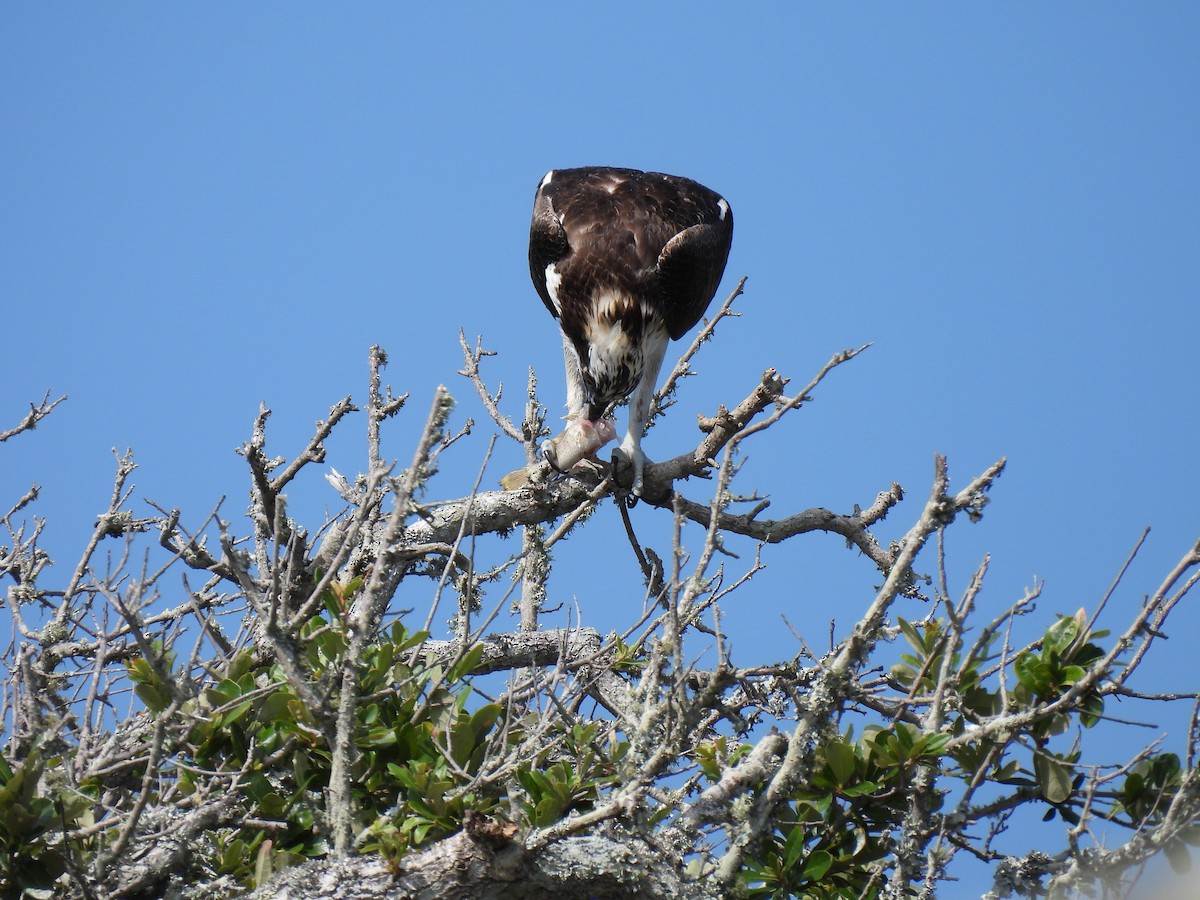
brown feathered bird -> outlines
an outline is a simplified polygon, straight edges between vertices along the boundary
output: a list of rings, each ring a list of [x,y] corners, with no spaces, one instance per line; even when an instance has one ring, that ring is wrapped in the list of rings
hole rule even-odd
[[[561,328],[566,368],[568,424],[563,434],[542,444],[542,454],[552,466],[563,471],[616,436],[610,414],[614,406],[631,395],[627,432],[619,450],[633,465],[633,493],[641,495],[645,458],[640,445],[668,341],[680,338],[702,318],[720,283],[732,242],[733,219],[729,203],[717,193],[686,177],[619,168],[587,167],[551,171],[542,179],[535,196],[529,246],[530,273],[538,294]]]

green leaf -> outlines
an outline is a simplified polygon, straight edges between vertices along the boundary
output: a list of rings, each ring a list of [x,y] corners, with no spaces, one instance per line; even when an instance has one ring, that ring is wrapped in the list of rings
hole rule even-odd
[[[944,747],[951,739],[951,735],[939,733],[924,735],[915,742],[909,752],[910,758],[935,757],[939,755]]]
[[[477,669],[482,659],[485,649],[483,643],[477,643],[466,651],[462,658],[452,669],[449,677],[450,681],[455,682],[459,681]]]
[[[1086,671],[1083,667],[1076,665],[1068,665],[1061,670],[1058,677],[1059,683],[1063,685],[1071,685],[1077,682],[1084,677]]]
[[[804,798],[800,802],[810,807],[822,817],[827,813],[832,803],[833,798],[831,794],[820,794],[822,795]]]
[[[920,634],[912,623],[902,617],[898,617],[897,621],[902,633],[911,646],[922,655],[926,652],[925,644]]]
[[[996,769],[992,777],[994,780],[1004,782],[1013,777],[1017,772],[1019,768],[1019,763],[1015,760],[1011,760]]]
[[[838,785],[844,785],[850,780],[855,771],[855,751],[852,747],[838,739],[829,743],[825,750],[826,760]]]
[[[784,843],[784,854],[783,858],[784,868],[789,870],[793,868],[804,853],[805,847],[804,843],[805,833],[803,829],[794,826],[788,833]]]
[[[1135,771],[1128,775],[1123,786],[1123,795],[1126,805],[1130,804],[1138,798],[1145,790],[1145,779]]]
[[[545,827],[557,821],[561,816],[562,809],[559,801],[556,798],[548,797],[537,804],[534,817],[535,823],[538,827]]]
[[[263,699],[257,711],[256,719],[262,723],[273,723],[283,721],[288,718],[288,709],[292,696],[285,690],[277,690]]]
[[[170,695],[157,683],[141,683],[135,685],[134,689],[136,694],[151,712],[163,712],[170,704]]]
[[[285,818],[289,804],[278,793],[271,791],[263,796],[259,801],[259,806],[262,814],[268,818],[281,820]]]
[[[1154,780],[1159,784],[1164,786],[1174,781],[1181,770],[1181,764],[1178,756],[1173,753],[1163,753],[1154,758],[1151,765]]]
[[[897,722],[894,727],[897,740],[899,745],[903,750],[906,758],[910,758],[915,755],[914,750],[920,735],[919,729],[915,726],[904,722]]]
[[[1081,626],[1075,617],[1061,617],[1052,625],[1046,631],[1043,638],[1043,652],[1060,656],[1066,650],[1079,634]]]
[[[253,667],[253,654],[248,651],[241,651],[234,656],[229,662],[226,673],[226,677],[235,681],[250,672]]]
[[[247,845],[242,839],[234,839],[225,849],[221,855],[220,868],[226,872],[235,872],[240,865],[247,851]]]
[[[1034,757],[1034,767],[1040,792],[1047,801],[1054,804],[1059,804],[1063,802],[1070,796],[1071,788],[1071,776],[1072,768],[1056,758],[1040,755]]]
[[[396,649],[398,652],[412,648],[422,643],[428,639],[430,635],[430,631],[422,630],[416,631],[404,637],[404,628],[398,621],[394,627],[394,639],[397,643]]]
[[[259,847],[255,863],[254,884],[258,886],[265,885],[273,874],[272,857],[273,841],[267,840]]]
[[[517,774],[518,779],[535,803],[552,792],[552,785],[541,772],[531,769],[520,769]]]
[[[439,665],[434,665],[421,673],[421,681],[427,685],[435,685],[439,683],[443,680],[444,668]]]
[[[809,855],[806,860],[801,874],[802,878],[811,881],[818,881],[828,872],[834,862],[834,858],[828,851],[818,850]]]
[[[365,748],[381,748],[394,746],[397,742],[396,729],[389,725],[384,725],[369,729],[355,741],[357,746]]]
[[[1080,714],[1080,721],[1083,726],[1087,728],[1092,728],[1100,720],[1103,715],[1104,709],[1104,702],[1102,697],[1095,695],[1089,697],[1083,702]]]
[[[244,717],[247,712],[251,709],[253,705],[252,701],[244,701],[223,713],[220,720],[219,728],[224,728]]]
[[[842,795],[848,798],[852,798],[871,794],[881,789],[881,785],[873,781],[864,781],[845,787],[842,791]]]
[[[472,714],[470,720],[470,727],[477,740],[482,740],[495,724],[503,711],[501,704],[491,703],[481,707]]]
[[[1049,685],[1048,668],[1041,658],[1030,652],[1024,652],[1017,657],[1014,668],[1019,681],[1024,686],[1033,694],[1040,695],[1047,693]]]

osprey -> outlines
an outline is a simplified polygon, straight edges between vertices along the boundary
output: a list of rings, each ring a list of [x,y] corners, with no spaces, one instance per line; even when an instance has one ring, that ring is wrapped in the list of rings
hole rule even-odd
[[[614,405],[631,395],[627,431],[619,450],[633,464],[633,494],[642,493],[645,458],[640,446],[668,341],[680,338],[699,321],[718,288],[732,243],[733,219],[729,204],[720,195],[689,178],[631,169],[588,167],[549,171],[535,193],[529,245],[530,272],[536,291],[561,328],[566,369],[568,424],[563,434],[542,443],[542,456],[561,472],[615,437],[615,427],[608,417]]]

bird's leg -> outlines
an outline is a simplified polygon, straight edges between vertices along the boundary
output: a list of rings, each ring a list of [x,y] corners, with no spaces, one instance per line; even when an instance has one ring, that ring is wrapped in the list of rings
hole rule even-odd
[[[562,334],[567,393],[567,413],[568,427],[584,415],[583,383],[580,363],[576,349],[567,336]],[[548,438],[541,443],[539,448],[541,455],[552,468],[561,473],[565,471],[556,464],[555,438]]]
[[[562,336],[566,379],[567,397],[566,405],[568,411],[567,418],[574,419],[582,415],[584,410],[584,401],[583,380],[580,362],[576,347],[564,333]]]
[[[561,474],[567,473],[577,462],[587,457],[594,457],[596,451],[616,437],[615,422],[607,416],[590,417],[585,388],[578,356],[573,344],[564,335],[564,352],[567,386],[568,425],[559,434],[543,441],[539,449],[543,458],[550,467]]]
[[[665,332],[655,330],[645,335],[643,342],[643,374],[629,402],[627,431],[619,450],[631,463],[634,471],[631,489],[634,496],[640,497],[643,492],[646,457],[641,448],[641,440],[645,430],[651,405],[656,389],[657,380],[669,339]]]

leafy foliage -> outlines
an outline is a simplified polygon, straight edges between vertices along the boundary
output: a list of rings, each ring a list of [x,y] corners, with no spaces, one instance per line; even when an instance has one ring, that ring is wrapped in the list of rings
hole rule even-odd
[[[425,663],[420,650],[427,633],[409,632],[397,621],[383,638],[368,646],[357,687],[368,700],[357,707],[356,758],[353,773],[358,820],[355,829],[372,835],[364,846],[397,858],[420,844],[457,831],[467,808],[487,812],[497,804],[497,792],[477,792],[466,788],[478,772],[501,711],[497,704],[485,703],[472,707],[471,671],[478,663],[480,647],[449,668]],[[249,887],[262,875],[264,855],[270,872],[308,857],[323,855],[328,849],[318,827],[331,772],[331,751],[316,720],[277,662],[257,661],[250,650],[234,655],[222,677],[190,704],[197,720],[178,747],[179,791],[186,798],[197,791],[197,773],[240,771],[247,818],[273,822],[272,830],[244,828],[210,834],[218,869]],[[301,658],[307,663],[306,680],[315,685],[337,685],[331,668],[345,653],[346,635],[339,616],[360,585],[332,588],[326,604],[328,615],[315,618],[305,627]],[[129,663],[130,676],[151,698],[167,694],[143,658]]]
[[[85,813],[87,804],[79,798],[72,802],[60,795],[57,799],[46,795],[47,766],[41,752],[35,749],[24,760],[15,763],[0,757],[0,844],[0,881],[4,896],[53,897],[53,884],[66,868],[64,851],[55,833],[62,821],[79,822]]]
[[[478,778],[496,744],[518,747],[538,718],[535,712],[497,732],[505,711],[495,702],[480,702],[472,683],[484,646],[476,644],[451,665],[429,664],[423,652],[427,632],[410,632],[398,620],[367,648],[356,688],[367,701],[358,705],[353,776],[357,831],[365,836],[359,849],[398,860],[416,848],[460,830],[467,810],[486,813],[513,799],[527,827],[550,825],[574,810],[589,809],[616,775],[628,746],[600,721],[551,732],[541,751],[518,766],[510,783]],[[185,805],[211,788],[208,773],[235,773],[241,817],[252,824],[206,832],[209,856],[195,860],[196,871],[213,870],[250,889],[288,865],[329,852],[320,826],[332,767],[331,751],[312,710],[296,691],[280,664],[246,649],[232,656],[222,672],[180,709],[192,724],[173,747],[176,779],[156,783],[150,802],[175,796]],[[105,832],[65,848],[53,837],[65,819],[78,825],[88,820],[89,799],[56,793],[40,754],[33,753],[15,767],[0,757],[0,865],[7,881],[30,896],[45,896],[65,867],[64,851],[85,866],[113,835]],[[335,669],[346,649],[344,615],[362,582],[331,587],[324,613],[305,625],[301,651],[307,683],[330,686],[330,704],[337,700]],[[137,657],[125,663],[126,674],[151,717],[170,713],[181,674],[172,668],[174,654],[155,643],[156,658]]]
[[[729,514],[739,443],[803,404],[827,372],[859,351],[839,353],[804,390],[788,398],[785,379],[769,369],[743,402],[702,422],[702,439],[667,480],[705,473],[721,455],[711,504],[696,504],[677,494],[662,501],[675,526],[670,552],[633,547],[649,591],[645,615],[624,634],[605,638],[587,628],[539,629],[552,545],[570,535],[613,487],[612,473],[591,469],[572,478],[442,503],[422,502],[442,452],[459,438],[445,432],[453,400],[439,387],[411,467],[391,478],[379,448],[378,425],[404,404],[379,386],[382,350],[372,349],[370,474],[329,480],[348,503],[319,540],[286,517],[283,489],[305,464],[323,458],[322,440],[353,405],[342,400],[292,465],[265,455],[265,408],[243,449],[252,477],[252,537],[237,538],[217,519],[218,552],[180,527],[177,511],[142,521],[123,508],[132,458],[120,457],[113,498],[72,584],[52,600],[38,585],[46,555],[6,518],[14,550],[0,560],[15,584],[8,603],[21,636],[6,698],[14,726],[0,757],[0,882],[11,897],[154,895],[171,879],[226,895],[256,887],[295,864],[332,855],[379,853],[401,881],[423,848],[454,846],[460,836],[515,848],[526,866],[557,842],[602,838],[615,844],[610,868],[643,863],[686,884],[672,896],[783,898],[894,898],[934,890],[959,852],[995,863],[998,894],[1035,897],[1112,882],[1160,851],[1182,872],[1200,838],[1200,774],[1179,756],[1156,748],[1106,767],[1084,757],[1085,744],[1179,599],[1197,582],[1198,544],[1112,641],[1081,611],[1056,618],[1026,647],[1009,646],[1014,619],[1032,610],[1033,593],[975,633],[975,604],[983,569],[957,605],[939,584],[933,613],[916,622],[898,614],[935,580],[913,568],[922,546],[959,517],[979,518],[1002,460],[953,495],[940,457],[930,499],[904,538],[884,547],[868,529],[905,498],[898,485],[847,517],[816,509],[777,523]],[[721,602],[762,568],[758,555],[739,578],[726,577],[726,532],[777,541],[796,520],[843,536],[885,575],[885,582],[827,654],[739,666],[721,635]],[[458,596],[449,640],[438,641],[389,609],[401,580],[436,579],[432,616],[445,586]],[[1007,855],[994,846],[1015,811],[1030,807],[1073,827],[1060,854]],[[153,525],[172,559],[158,574],[130,574],[123,561],[102,577],[90,556],[103,538],[132,542]],[[487,637],[479,623],[483,587],[511,576],[520,588],[521,631]],[[462,537],[524,527],[520,549],[490,571],[479,571]],[[494,418],[534,456],[544,418],[532,395],[521,430],[498,414],[492,393],[476,383]],[[1097,817],[1132,831],[1128,848],[1083,847],[1080,838]],[[206,584],[163,612],[176,590],[161,588],[161,574],[176,565],[205,573]],[[682,544],[688,517],[704,525],[703,545],[694,557]],[[471,378],[486,352],[463,345]],[[131,696],[132,714],[118,718],[115,698]],[[184,653],[185,622],[197,632],[195,649]],[[237,618],[238,637],[226,637],[222,623]],[[474,834],[482,817],[500,826]]]

